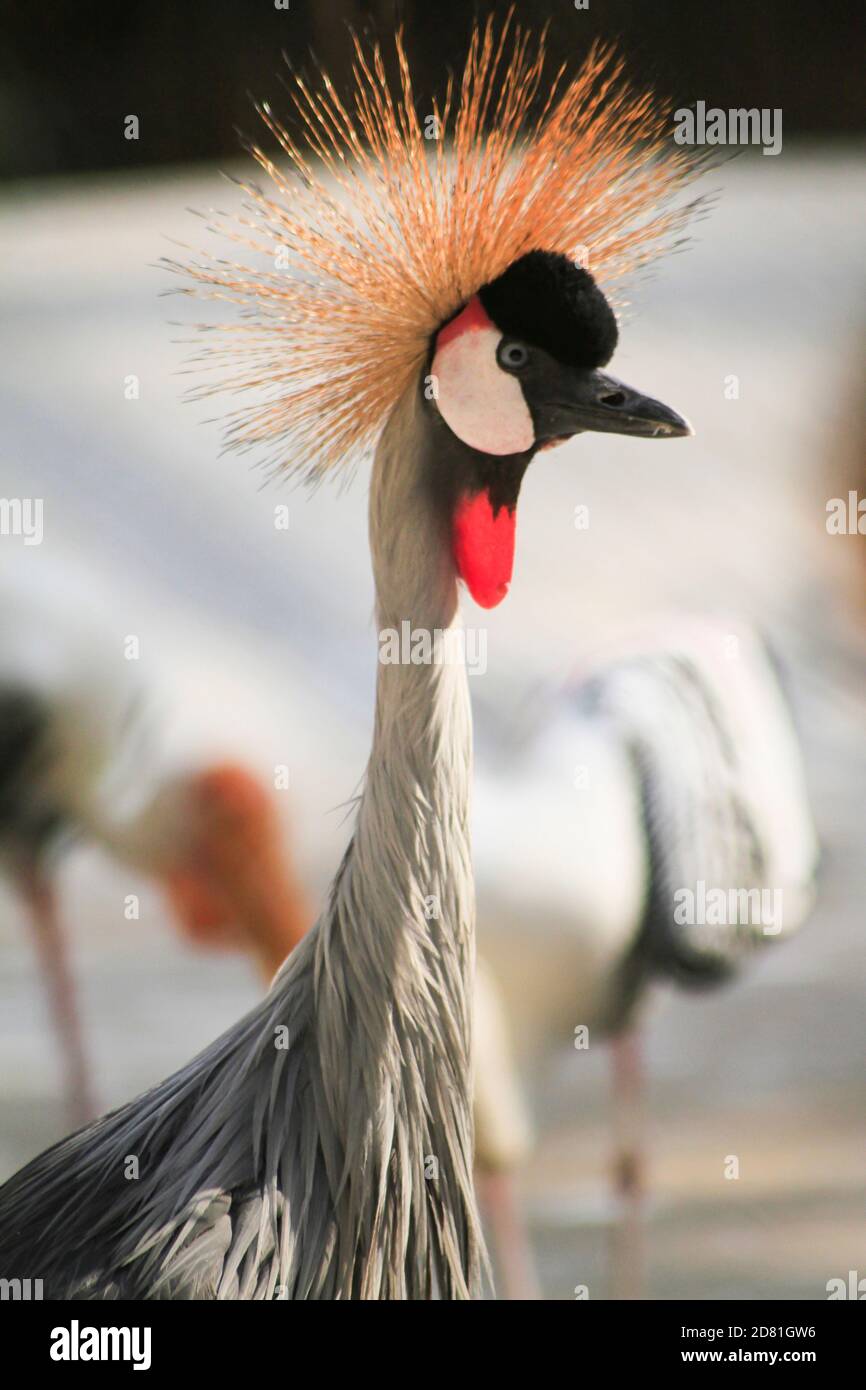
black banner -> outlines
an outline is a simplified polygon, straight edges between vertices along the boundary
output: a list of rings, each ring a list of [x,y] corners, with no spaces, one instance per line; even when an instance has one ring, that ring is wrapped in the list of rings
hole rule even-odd
[[[304,1305],[288,1310],[284,1304],[142,1303],[57,1303],[7,1300],[0,1303],[0,1331],[7,1360],[26,1371],[60,1378],[125,1373],[161,1377],[178,1372],[216,1373],[223,1384],[232,1373],[249,1381],[284,1356],[288,1375],[298,1354],[315,1374],[317,1357],[332,1372],[342,1345],[359,1367],[386,1336],[395,1338],[392,1370],[399,1374],[406,1334],[418,1329],[425,1336],[425,1369],[436,1362],[429,1340],[431,1326],[447,1335],[441,1342],[443,1370],[454,1353],[449,1331],[483,1337],[487,1351],[515,1344],[544,1365],[550,1352],[532,1336],[542,1323],[544,1334],[574,1339],[569,1356],[578,1370],[583,1363],[616,1372],[635,1370],[646,1372],[711,1365],[806,1366],[825,1374],[852,1362],[860,1348],[864,1324],[860,1312],[841,1299],[824,1302],[625,1303],[583,1301],[570,1304],[476,1305],[474,1309],[412,1306]]]

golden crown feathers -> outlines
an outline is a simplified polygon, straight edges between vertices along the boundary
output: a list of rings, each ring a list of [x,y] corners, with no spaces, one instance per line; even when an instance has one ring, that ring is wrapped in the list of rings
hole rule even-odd
[[[696,207],[696,200],[675,207],[671,201],[700,165],[693,151],[673,143],[669,111],[648,92],[637,91],[623,76],[623,62],[608,46],[595,44],[577,73],[549,68],[545,30],[536,38],[514,21],[513,11],[498,28],[493,19],[473,29],[461,80],[452,79],[428,116],[418,114],[404,39],[395,35],[398,80],[389,81],[381,45],[354,40],[354,94],[345,102],[324,72],[315,84],[293,73],[290,88],[298,130],[292,135],[267,104],[256,107],[287,161],[284,168],[255,142],[248,146],[270,185],[235,179],[246,197],[232,221],[212,221],[212,229],[256,256],[258,265],[199,254],[191,263],[167,262],[195,282],[183,292],[231,302],[240,311],[231,322],[196,325],[210,335],[196,365],[216,374],[190,394],[253,392],[255,398],[227,415],[226,447],[264,449],[266,466],[319,478],[334,464],[354,460],[372,446],[394,405],[425,364],[432,334],[476,292],[526,252],[537,249],[583,258],[605,291],[670,246]]]

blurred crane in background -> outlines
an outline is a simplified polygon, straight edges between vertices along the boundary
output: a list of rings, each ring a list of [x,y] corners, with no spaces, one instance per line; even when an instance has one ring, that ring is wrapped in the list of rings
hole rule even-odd
[[[106,633],[29,587],[27,593],[7,583],[0,593],[0,863],[27,908],[66,1074],[65,1084],[70,1122],[76,1126],[92,1118],[97,1109],[87,1063],[69,953],[57,903],[56,866],[64,847],[80,838],[99,845],[112,857],[153,880],[166,892],[176,923],[195,943],[247,950],[269,981],[302,934],[309,917],[270,795],[250,770],[228,762],[202,767],[167,766],[152,694]]]
[[[640,1213],[645,1182],[641,1111],[644,1087],[637,1025],[652,983],[666,980],[687,989],[707,989],[733,979],[759,949],[795,932],[812,906],[817,850],[796,734],[772,663],[758,635],[741,622],[681,618],[664,623],[604,661],[538,716],[522,756],[513,751],[508,772],[479,774],[474,827],[479,906],[479,945],[508,1035],[496,1024],[479,1041],[479,1056],[492,1051],[495,1063],[479,1066],[476,1079],[477,1156],[480,1169],[506,1175],[527,1152],[527,1121],[508,1077],[510,1048],[525,1063],[573,1043],[581,1051],[600,1035],[612,1041],[615,1140],[614,1183],[622,1218],[615,1249],[614,1286],[621,1297],[637,1297],[641,1282]],[[505,1222],[506,1281],[513,1287],[526,1266],[517,1218]]]

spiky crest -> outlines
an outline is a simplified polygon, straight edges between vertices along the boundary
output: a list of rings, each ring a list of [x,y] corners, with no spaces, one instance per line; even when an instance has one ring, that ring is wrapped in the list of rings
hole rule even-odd
[[[289,85],[300,131],[293,136],[266,104],[257,109],[289,162],[285,170],[256,143],[249,148],[273,187],[237,179],[247,198],[233,222],[211,226],[271,266],[208,257],[170,265],[197,282],[187,293],[229,301],[242,311],[235,322],[198,325],[217,339],[196,361],[217,375],[191,394],[254,392],[256,399],[228,415],[227,445],[234,448],[265,447],[267,467],[319,477],[334,464],[354,460],[374,444],[390,411],[425,362],[431,335],[475,293],[528,251],[539,249],[588,259],[594,276],[608,293],[628,274],[668,247],[696,204],[672,206],[672,198],[696,170],[695,155],[671,142],[668,112],[647,92],[637,92],[624,78],[622,61],[609,46],[595,44],[577,74],[568,76],[565,64],[549,75],[544,31],[537,39],[515,21],[512,10],[498,29],[493,20],[473,29],[461,82],[452,81],[428,118],[419,117],[402,34],[395,36],[399,82],[389,83],[381,45],[368,48],[355,37],[354,95],[347,105],[324,72],[316,86],[296,74]]]

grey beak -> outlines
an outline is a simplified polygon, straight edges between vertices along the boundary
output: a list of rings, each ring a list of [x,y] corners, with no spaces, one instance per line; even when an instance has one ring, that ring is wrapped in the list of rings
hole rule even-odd
[[[694,432],[688,421],[663,403],[642,394],[601,370],[585,370],[570,373],[567,383],[561,380],[559,384],[558,399],[544,404],[541,410],[543,432],[549,438],[567,436],[581,431],[610,432],[645,438],[670,438],[691,436]]]

